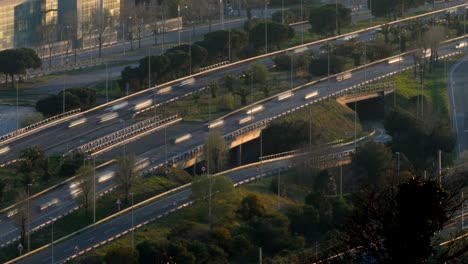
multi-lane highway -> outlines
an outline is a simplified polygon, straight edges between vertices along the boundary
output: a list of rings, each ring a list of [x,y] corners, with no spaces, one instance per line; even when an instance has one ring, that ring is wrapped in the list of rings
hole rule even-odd
[[[8,144],[0,142],[0,146],[7,144],[11,151],[0,156],[0,164],[7,162],[16,158],[21,150],[29,146],[37,146],[44,150],[48,154],[62,154],[85,143],[98,138],[113,131],[123,128],[124,125],[129,126],[132,122],[130,117],[133,115],[136,105],[145,101],[155,99],[156,103],[165,102],[175,98],[179,98],[189,93],[197,91],[201,89],[211,82],[229,74],[238,75],[249,69],[250,63],[242,63],[207,73],[195,78],[194,83],[188,83],[183,81],[175,82],[170,93],[158,94],[154,89],[131,96],[125,101],[129,104],[115,111],[119,116],[117,119],[102,123],[98,123],[100,117],[108,108],[99,108],[81,115],[77,118],[86,118],[87,122],[79,126],[69,129],[69,122],[62,123],[45,129],[37,133],[33,133],[23,137],[19,140],[13,140]],[[270,68],[273,64],[270,58],[264,58],[256,61],[265,65]],[[370,30],[359,37],[367,41],[375,32]],[[322,44],[312,46],[312,50],[317,50]],[[169,86],[159,86],[158,89],[163,89]],[[127,123],[122,120],[128,120]]]
[[[48,153],[62,153],[70,149],[96,138],[128,125],[124,122],[120,122],[119,118],[128,118],[134,111],[134,107],[140,102],[153,98],[153,92],[147,92],[135,97],[127,98],[128,105],[116,111],[121,116],[117,119],[108,123],[97,124],[101,112],[92,111],[84,115],[88,121],[82,126],[68,128],[69,122],[48,128],[39,134],[28,136],[19,141],[14,141],[7,145],[12,145],[12,151],[5,156],[15,157],[13,152],[20,150],[22,141],[28,142],[25,146],[34,144],[34,140],[38,137],[37,141],[48,147]],[[202,124],[182,123],[168,128],[164,136],[163,130],[126,145],[126,151],[135,153],[142,158],[149,158],[155,165],[165,162],[166,153],[171,157],[174,153],[179,153],[202,144],[207,134],[206,126]],[[253,114],[253,122],[270,118],[311,101],[324,97],[328,94],[327,83],[321,83],[313,87],[295,92],[293,96],[282,101],[274,100],[263,103],[263,111]],[[330,93],[337,92],[353,85],[383,74],[413,64],[409,55],[401,65],[396,64],[390,65],[383,63],[372,67],[372,70],[360,70],[354,73],[352,79],[341,82],[331,81]],[[180,87],[178,83],[173,85],[174,89],[171,94],[159,95],[157,101],[163,101],[200,88],[214,78],[218,78],[228,71],[232,73],[239,73],[248,67],[248,65],[237,65],[236,67],[228,68],[222,71],[215,71],[213,76],[204,76],[196,79],[195,83]],[[71,208],[78,206],[71,197],[70,189],[61,189],[62,196],[54,194],[63,198],[57,205],[44,210],[44,216],[41,220],[47,219],[51,215],[59,215]],[[231,132],[250,123],[239,124],[240,120],[250,116],[243,112],[239,112],[230,116],[224,120],[225,124],[222,128],[223,133]],[[180,144],[174,144],[174,139],[186,133],[192,133],[192,139]],[[448,45],[440,50],[440,55],[454,51],[453,45]],[[98,187],[102,191],[112,185],[112,180],[110,180]],[[49,201],[45,197],[44,200],[36,200],[36,208]],[[6,235],[4,240],[0,238],[0,242],[16,236],[14,231]],[[116,149],[110,152],[102,154],[103,159],[108,155],[116,155]],[[305,100],[305,96],[316,91],[317,95]],[[263,58],[262,62],[271,65],[271,61]],[[7,228],[14,228],[11,222],[7,221],[3,223],[10,224]],[[33,225],[40,225],[40,220],[33,223]],[[61,201],[69,201],[68,206]],[[81,143],[80,138],[85,138]],[[68,141],[68,147],[64,147]],[[56,209],[61,206],[64,209]],[[165,146],[167,142],[167,153]],[[364,38],[369,37],[364,34]]]
[[[160,164],[165,162],[166,151],[165,142],[167,142],[167,152],[169,157],[175,153],[179,153],[203,144],[208,132],[205,124],[196,124],[183,122],[168,128],[165,141],[164,131],[159,131],[155,133],[144,137],[140,140],[126,144],[125,148],[127,152],[135,153],[141,159],[147,159],[152,161],[152,164]],[[284,100],[278,101],[278,98],[262,103],[263,111],[253,114],[253,122],[268,119],[290,110],[324,97],[328,96],[328,88],[327,81],[298,91],[295,91],[292,96]],[[38,215],[38,220],[33,221],[33,229],[49,219],[47,217],[55,217],[64,213],[78,205],[73,197],[72,183],[58,188],[37,200],[33,199],[32,203],[32,207]],[[354,72],[352,78],[341,82],[331,81],[330,89],[330,93],[336,92],[371,79],[408,66],[412,64],[411,55],[407,55],[401,65],[384,62],[373,66],[368,69],[364,69]],[[249,116],[247,110],[230,115],[224,119],[224,126],[220,129],[226,134],[246,125],[251,122],[244,124],[239,124],[239,120]],[[7,212],[1,215],[2,221],[0,224],[0,230],[14,230],[0,237],[0,243],[8,242],[19,234],[11,219],[6,216]],[[98,170],[98,189],[102,192],[113,185],[113,180],[108,177],[113,168],[109,167],[99,171]],[[55,198],[59,196],[59,201],[57,205],[41,211],[37,209],[43,204]],[[179,144],[174,144],[174,139],[188,133],[192,135],[191,139]],[[122,149],[122,147],[100,155],[104,158],[113,157],[119,154]],[[440,55],[446,54],[455,51],[452,43],[442,48],[439,52]],[[314,94],[315,91],[318,94],[306,100],[306,95]],[[106,181],[99,181],[105,177]]]
[[[93,245],[99,244],[112,238],[124,231],[132,228],[132,213],[128,212],[122,216],[111,220],[89,229],[60,243],[54,244],[54,263],[59,263],[76,253],[74,247],[78,247],[79,251],[84,250]],[[159,218],[167,212],[180,206],[190,201],[191,190],[187,188],[151,203],[134,209],[133,214],[133,219],[134,227],[148,221],[153,221]],[[240,170],[236,170],[226,175],[235,183],[258,176],[258,171],[257,166],[250,166]],[[281,170],[287,169],[291,164],[290,159],[280,159],[273,162],[263,162],[262,168],[264,175],[274,174]],[[47,248],[19,262],[20,263],[50,263],[52,258],[52,248]]]

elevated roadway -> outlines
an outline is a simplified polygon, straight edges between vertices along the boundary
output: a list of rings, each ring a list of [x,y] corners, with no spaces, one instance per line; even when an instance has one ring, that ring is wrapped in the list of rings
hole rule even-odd
[[[152,134],[144,137],[137,141],[131,142],[122,147],[100,154],[100,158],[107,160],[121,154],[124,150],[128,153],[135,153],[141,160],[149,162],[148,167],[163,164],[173,157],[174,153],[183,153],[203,144],[208,133],[207,125],[198,123],[183,122]],[[245,114],[248,109],[236,112],[224,118],[224,125],[221,129],[222,133],[227,134],[243,128],[250,123],[266,120],[271,120],[307,105],[328,97],[328,85],[326,81],[293,92],[293,96],[285,100],[279,101],[277,97],[263,103],[264,110],[251,115]],[[71,182],[60,187],[41,197],[32,201],[33,207],[37,211],[41,204],[58,197],[60,202],[46,210],[38,212],[38,220],[34,220],[32,227],[34,228],[45,223],[49,217],[58,217],[77,207],[78,204],[72,194]],[[352,78],[340,82],[330,81],[330,97],[334,94],[366,81],[398,70],[398,67],[406,67],[412,65],[411,55],[408,55],[400,66],[384,62],[376,64],[368,68],[355,71]],[[0,243],[4,244],[18,236],[18,232],[11,218],[6,217],[10,211],[6,211],[1,214],[0,230],[7,233],[0,237]],[[111,166],[98,171],[97,175],[99,192],[104,192],[113,186],[113,180],[109,177],[104,177],[113,172],[113,167]],[[454,52],[453,43],[440,49],[439,54],[441,55]],[[191,139],[179,144],[175,144],[175,139],[188,133],[192,135]],[[249,116],[253,117],[253,121],[245,124],[239,124],[239,120]],[[305,100],[306,95],[317,91],[317,95]],[[102,178],[106,178],[106,181],[98,182]],[[354,131],[348,131],[350,135]]]
[[[35,254],[19,261],[18,263],[48,263],[52,261],[52,253],[54,258],[53,263],[60,263],[69,259],[85,253],[92,249],[109,242],[124,235],[130,234],[132,227],[132,217],[133,219],[133,227],[136,229],[155,221],[168,214],[184,207],[192,203],[190,196],[191,192],[189,183],[175,192],[170,192],[149,203],[143,203],[132,208],[127,209],[116,218],[102,222],[65,239],[62,239],[54,244],[53,250],[49,245]],[[286,155],[286,156],[269,160],[235,169],[220,173],[230,178],[236,186],[242,184],[265,177],[276,175],[280,171],[284,171],[294,166],[297,155]],[[350,147],[346,147],[349,148],[338,153],[345,153],[343,157],[345,159],[349,158]],[[259,167],[262,166],[262,175],[259,174]],[[75,252],[75,248],[80,249]]]
[[[0,164],[13,160],[17,157],[20,150],[35,145],[44,148],[48,154],[61,154],[65,152],[65,148],[70,149],[76,148],[78,144],[98,138],[104,134],[100,131],[106,131],[101,127],[106,127],[110,130],[116,130],[120,127],[119,123],[115,121],[100,125],[95,125],[97,118],[102,114],[104,107],[99,107],[82,115],[90,121],[73,131],[67,130],[68,124],[60,124],[54,127],[42,130],[40,134],[24,137],[19,141],[15,141],[11,142],[9,147],[12,151],[0,156]],[[230,65],[219,68],[221,69],[195,75],[196,83],[187,85],[183,88],[180,81],[171,82],[176,89],[169,95],[155,96],[153,91],[151,90],[133,95],[119,101],[127,100],[129,106],[118,111],[117,112],[122,120],[128,119],[130,115],[129,111],[134,105],[143,100],[147,100],[156,97],[156,101],[161,102],[176,98],[179,98],[185,94],[199,90],[211,81],[227,74],[238,74],[248,69],[248,63],[256,60],[271,67],[272,63],[269,57],[276,54],[280,54],[288,51],[293,52],[294,48],[293,48],[250,59]],[[338,36],[327,39],[306,44],[299,46],[303,49],[308,48],[316,49],[325,42],[338,40],[341,36]],[[365,40],[369,39],[371,35],[375,33],[377,26],[364,30],[359,30],[360,38]],[[57,137],[58,140],[50,141],[52,137]],[[345,35],[351,35],[356,33],[350,33]],[[6,144],[0,142],[0,146]],[[401,21],[406,21],[409,19],[404,19]],[[399,22],[390,22],[394,24]],[[74,140],[65,139],[70,138]]]

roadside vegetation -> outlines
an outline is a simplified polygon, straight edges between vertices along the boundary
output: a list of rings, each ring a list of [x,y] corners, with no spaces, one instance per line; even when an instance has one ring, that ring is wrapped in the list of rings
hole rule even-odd
[[[136,158],[119,161],[116,176],[120,185],[116,194],[107,195],[98,200],[99,218],[115,213],[115,200],[123,199],[125,206],[129,206],[129,193],[133,191],[135,200],[141,201],[169,189],[194,180],[192,197],[196,205],[136,233],[137,245],[134,249],[125,238],[98,251],[95,255],[84,257],[79,261],[101,263],[147,263],[148,259],[164,262],[188,263],[209,262],[228,262],[236,263],[257,261],[258,249],[262,248],[268,263],[297,263],[299,254],[309,261],[318,259],[317,248],[319,243],[324,249],[323,254],[363,246],[362,251],[375,261],[400,262],[410,255],[413,262],[430,259],[448,261],[461,252],[434,252],[437,243],[443,237],[434,237],[459,209],[460,186],[465,184],[463,177],[454,176],[441,187],[436,181],[437,150],[443,150],[442,167],[452,164],[455,139],[447,118],[447,87],[441,82],[441,64],[435,52],[426,60],[422,54],[412,56],[422,71],[406,72],[396,77],[398,92],[396,107],[388,104],[384,124],[393,141],[389,147],[372,142],[358,147],[350,165],[345,166],[345,189],[341,177],[335,169],[324,169],[308,162],[315,157],[307,156],[294,162],[298,165],[280,179],[271,178],[235,191],[230,180],[220,176],[212,177],[202,176],[194,178],[183,171],[166,171],[164,175],[156,174],[142,180],[132,168]],[[90,223],[89,178],[90,167],[80,167],[83,157],[79,155],[51,166],[49,160],[37,147],[23,150],[18,163],[12,169],[1,170],[0,198],[19,193],[16,199],[23,200],[30,184],[46,183],[55,177],[73,175],[77,170],[83,174],[82,194],[83,208],[59,221],[56,226],[58,236],[65,235]],[[264,132],[271,142],[282,141],[267,152],[273,153],[344,138],[351,138],[353,112],[333,102],[323,102],[317,106],[276,122]],[[206,121],[212,99],[216,99],[214,114],[221,114],[247,104],[251,96],[258,100],[279,89],[268,82],[286,80],[270,72],[262,65],[253,64],[251,70],[239,77],[227,75],[221,83],[212,83],[204,95],[196,94],[176,107],[185,108],[189,104],[195,105],[186,112],[188,120]],[[191,66],[195,69],[204,65],[192,65],[192,59],[201,62],[226,58],[226,47],[219,50],[210,47],[222,39],[226,44],[226,30],[206,37],[201,43],[169,49],[165,55],[150,58],[157,63],[151,80],[164,82],[184,75]],[[323,47],[330,56],[333,73],[396,53],[395,38],[383,33],[384,39],[365,45],[353,39],[332,48],[328,45]],[[324,55],[307,54],[296,59],[287,56],[275,58],[278,71],[288,72],[288,61],[292,61],[299,77],[303,80],[326,75]],[[239,39],[238,56],[252,45],[251,53],[261,53],[265,46],[258,34],[265,25],[258,21],[246,25],[248,32],[230,32]],[[404,43],[405,47],[421,48],[421,43],[427,41],[434,52],[442,40],[442,28],[413,25],[408,37],[419,29],[420,37]],[[132,89],[139,90],[151,84],[141,73],[149,70],[145,57],[138,68],[126,68],[122,74],[122,81],[133,82]],[[269,47],[278,48],[293,38],[293,32],[286,26],[269,22],[269,27],[283,33],[275,37],[274,32]],[[34,234],[34,248],[48,242],[48,228]],[[71,101],[87,106],[94,104],[86,92],[86,96]],[[13,258],[15,250],[12,245],[2,259]],[[345,255],[346,260],[362,261],[357,255]],[[19,224],[24,228],[25,214],[19,212]],[[419,97],[418,87],[423,83],[425,88],[424,95]],[[458,25],[452,29],[448,23],[449,33],[457,35]],[[376,246],[369,236],[386,242]],[[402,37],[400,30],[398,49],[403,50]],[[221,171],[223,166],[221,161],[214,170]],[[251,94],[249,87],[256,85],[256,92]],[[396,13],[384,13],[386,17],[396,16]],[[390,28],[382,28],[382,32],[390,32]],[[220,148],[220,153],[226,154],[225,148]],[[19,177],[12,177],[13,170]],[[403,219],[414,219],[409,223]]]

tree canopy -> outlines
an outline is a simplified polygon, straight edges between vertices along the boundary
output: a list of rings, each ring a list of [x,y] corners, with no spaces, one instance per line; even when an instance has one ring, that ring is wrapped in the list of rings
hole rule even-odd
[[[279,23],[268,21],[266,29],[267,31],[267,37],[268,45],[275,46],[279,51],[280,45],[288,41],[294,37],[294,29],[288,25],[284,25]],[[258,50],[261,47],[265,47],[265,22],[262,22],[255,25],[250,31],[250,40]]]
[[[337,31],[338,34],[341,34],[341,27],[342,27],[351,23],[351,9],[345,7],[341,4],[338,4],[338,28],[336,28],[336,18],[337,20],[336,5],[334,4],[328,4],[318,7],[311,7],[309,14],[309,21],[311,25],[311,30],[316,33],[322,35],[329,36],[333,35],[333,32]]]
[[[447,193],[434,181],[414,177],[396,187],[390,187],[379,193],[369,193],[363,197],[347,226],[347,239],[351,246],[360,245],[368,256],[380,263],[422,263],[435,253],[432,244],[434,235],[440,231],[448,220],[447,212],[451,210],[452,204]]]
[[[11,81],[14,87],[14,79],[15,75],[26,74],[26,69],[35,69],[41,67],[42,63],[41,59],[39,57],[34,50],[27,48],[20,48],[16,49],[12,49],[0,51],[0,72],[4,73],[7,76],[11,76]],[[8,83],[6,81],[6,86]]]

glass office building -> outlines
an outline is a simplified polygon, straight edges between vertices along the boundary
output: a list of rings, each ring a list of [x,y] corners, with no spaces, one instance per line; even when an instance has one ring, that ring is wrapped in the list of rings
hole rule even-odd
[[[105,34],[112,35],[116,35],[116,31],[119,26],[121,5],[120,0],[0,0],[0,50],[26,46],[29,47],[35,47],[44,43],[45,34],[47,34],[47,42],[63,40],[67,35],[66,27],[76,26],[78,40],[83,42],[83,38],[87,33],[91,38],[91,33],[85,30],[96,16],[104,13],[110,14],[112,23],[104,25],[108,28]],[[54,32],[44,32],[47,28],[43,25],[56,25],[49,28]],[[74,21],[70,21],[71,16]]]

